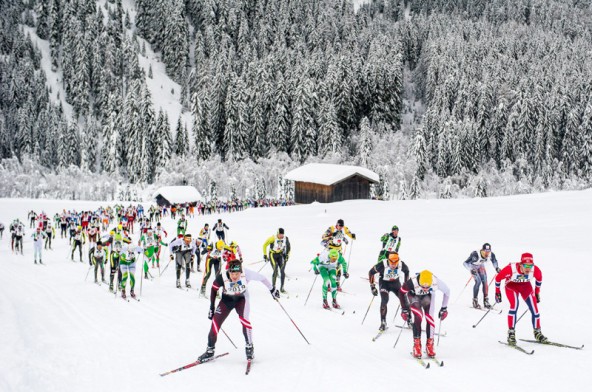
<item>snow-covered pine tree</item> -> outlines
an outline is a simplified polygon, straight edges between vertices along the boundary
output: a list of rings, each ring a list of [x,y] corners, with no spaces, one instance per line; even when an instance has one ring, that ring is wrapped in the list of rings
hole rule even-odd
[[[327,98],[322,100],[320,105],[318,139],[318,154],[322,157],[330,152],[335,153],[343,149],[342,133],[338,123],[337,114],[332,97]]]
[[[186,132],[186,129],[182,121],[181,117],[179,117],[177,123],[175,133],[174,150],[176,154],[181,157],[185,157],[189,152],[189,143],[188,136]]]
[[[368,158],[370,155],[373,147],[372,144],[372,131],[369,119],[365,117],[361,120],[360,127],[360,134],[358,146],[358,154],[360,161],[361,166],[366,167],[368,166]]]

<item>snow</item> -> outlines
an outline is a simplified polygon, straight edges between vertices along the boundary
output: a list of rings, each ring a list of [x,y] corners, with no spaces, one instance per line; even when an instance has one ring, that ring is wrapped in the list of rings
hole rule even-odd
[[[331,185],[357,174],[370,180],[370,181],[377,182],[379,181],[379,176],[371,170],[357,166],[317,163],[313,163],[302,166],[291,171],[285,175],[285,179],[293,181],[307,182],[325,185]]]
[[[160,188],[153,194],[153,198],[155,198],[160,194],[171,203],[181,203],[194,202],[203,200],[201,195],[194,186],[166,186]]]
[[[222,359],[161,378],[158,374],[188,364],[205,350],[210,323],[207,317],[209,303],[199,298],[195,288],[187,292],[175,288],[174,268],[169,267],[162,277],[143,282],[142,301],[127,303],[110,295],[105,287],[84,280],[89,264],[69,261],[66,240],[55,239],[55,250],[44,252],[45,267],[33,265],[31,238],[25,240],[25,256],[12,255],[6,230],[0,245],[1,274],[0,317],[0,391],[189,391],[215,389],[303,391],[335,390],[342,391],[374,390],[412,382],[423,390],[458,391],[475,388],[481,392],[505,390],[567,391],[585,388],[592,380],[589,370],[592,363],[589,328],[592,316],[585,303],[589,298],[588,278],[592,272],[588,247],[592,216],[592,190],[478,199],[397,201],[387,202],[364,200],[248,210],[221,216],[230,228],[228,235],[240,244],[248,266],[258,270],[263,264],[248,265],[260,259],[262,243],[279,227],[284,227],[294,249],[287,267],[289,297],[280,301],[311,344],[305,342],[263,285],[253,282],[250,286],[255,361],[250,375],[244,376],[245,358],[240,323],[233,312],[222,326],[239,348],[235,350],[224,335],[218,336],[217,353],[230,352]],[[402,237],[401,256],[414,273],[428,268],[452,288],[448,317],[441,326],[447,334],[435,349],[446,366],[424,370],[410,357],[412,333],[403,330],[397,348],[392,349],[399,331],[392,322],[398,301],[391,295],[387,318],[390,328],[377,342],[371,341],[379,325],[379,300],[374,300],[364,325],[360,324],[372,298],[365,278],[380,249],[379,236],[397,223]],[[544,273],[540,307],[542,331],[552,340],[587,347],[581,351],[522,343],[536,352],[531,357],[496,343],[506,338],[506,315],[508,304],[504,293],[503,315],[489,314],[477,328],[471,328],[484,313],[469,308],[472,287],[462,290],[470,275],[461,265],[471,252],[486,242],[490,242],[502,267],[529,250]],[[345,253],[351,262],[350,277],[338,299],[347,313],[343,315],[321,309],[321,287],[317,281],[307,305],[303,305],[314,278],[308,262],[318,253],[321,233],[341,217],[358,238]],[[30,208],[52,214],[65,208],[88,209],[100,205],[96,202],[3,199],[0,203],[0,221],[6,225],[17,216],[24,221]],[[195,234],[204,223],[213,223],[219,215],[191,218],[188,231]],[[527,315],[517,326],[517,338],[532,338],[530,319]],[[175,223],[169,218],[164,223],[166,231],[174,234]],[[190,283],[197,288],[200,277],[193,274]],[[270,277],[272,268],[265,266],[261,272]],[[521,301],[519,314],[527,307]]]

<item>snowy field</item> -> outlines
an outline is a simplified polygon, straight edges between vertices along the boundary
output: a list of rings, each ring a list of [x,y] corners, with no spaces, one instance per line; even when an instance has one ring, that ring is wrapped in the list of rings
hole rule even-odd
[[[251,313],[256,358],[250,375],[245,376],[244,343],[238,318],[232,312],[223,327],[239,348],[235,349],[221,333],[217,346],[217,354],[229,352],[227,357],[161,378],[158,374],[189,363],[205,350],[210,323],[207,317],[209,302],[198,297],[199,275],[192,274],[193,291],[175,289],[174,268],[170,267],[162,277],[143,282],[141,301],[128,303],[108,293],[108,286],[92,284],[92,276],[85,282],[88,263],[70,262],[66,241],[57,237],[53,250],[44,253],[45,266],[34,265],[28,228],[24,257],[11,254],[7,229],[0,244],[0,391],[192,391],[216,388],[251,391],[354,391],[405,388],[442,391],[475,391],[525,390],[550,391],[583,389],[591,383],[592,347],[589,333],[592,314],[589,307],[590,237],[592,226],[592,190],[554,193],[483,199],[396,201],[391,202],[359,201],[252,210],[221,216],[230,228],[229,237],[241,245],[247,264],[261,259],[263,241],[283,226],[294,248],[287,268],[289,297],[280,300],[312,345],[307,344],[262,284],[253,281]],[[371,341],[379,325],[379,299],[375,300],[364,324],[360,325],[372,296],[365,278],[380,249],[379,237],[397,223],[402,239],[400,255],[414,273],[429,268],[452,289],[448,318],[441,325],[446,334],[435,349],[446,365],[425,370],[411,357],[412,333],[405,329],[396,348],[392,349],[399,330],[392,321],[398,302],[392,295],[387,319],[391,328],[376,342]],[[455,303],[469,276],[461,263],[485,242],[490,242],[502,267],[517,260],[522,252],[531,251],[544,276],[540,307],[542,331],[550,340],[587,347],[581,351],[522,343],[536,352],[530,357],[496,342],[506,338],[506,315],[489,314],[477,328],[471,328],[484,313],[470,308],[471,284]],[[314,278],[308,263],[320,249],[320,235],[340,217],[358,238],[351,249],[351,275],[338,299],[346,314],[321,309],[321,286],[318,280],[307,306],[303,305]],[[16,217],[26,221],[27,210],[44,211],[51,215],[63,208],[90,209],[100,204],[91,202],[50,201],[3,199],[0,203],[0,221],[7,226]],[[531,319],[526,315],[517,326],[517,338],[532,339]],[[190,220],[189,231],[196,234],[206,221],[212,224],[218,215]],[[175,232],[172,220],[164,221],[168,233]],[[271,278],[270,266],[261,271]],[[527,307],[521,301],[519,315]],[[504,294],[503,310],[509,306]],[[258,270],[262,263],[250,267]]]

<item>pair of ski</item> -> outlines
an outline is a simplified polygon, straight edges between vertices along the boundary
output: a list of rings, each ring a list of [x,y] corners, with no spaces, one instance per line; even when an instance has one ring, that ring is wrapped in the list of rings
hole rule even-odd
[[[432,361],[439,367],[443,367],[444,365],[444,361],[441,361],[435,357],[428,357],[427,359],[414,357],[416,360],[418,364],[419,364],[426,369],[429,369],[431,363],[427,361]],[[413,356],[413,353],[410,354]]]
[[[578,346],[573,346],[551,341],[540,342],[536,340],[522,339],[518,339],[525,342],[526,342],[553,346],[572,349],[578,350],[582,350],[584,347],[584,345]],[[516,344],[512,345],[506,342],[498,341],[500,343],[507,346],[515,349],[519,351],[528,355],[532,355],[535,350],[530,351]]]
[[[438,336],[445,337],[447,336],[447,331],[440,333],[434,331],[432,332],[434,336]],[[405,325],[405,326],[396,325],[397,329],[398,328],[409,330],[412,330],[412,328]],[[422,329],[422,332],[426,332],[426,330],[424,329]]]
[[[226,353],[220,354],[213,357],[209,359],[201,361],[197,360],[179,368],[169,371],[160,374],[161,377],[177,372],[191,368],[195,366],[209,362],[211,362],[221,357],[225,356],[229,354],[227,351]],[[247,363],[245,372],[245,376],[249,374],[252,366],[252,359],[247,359]]]

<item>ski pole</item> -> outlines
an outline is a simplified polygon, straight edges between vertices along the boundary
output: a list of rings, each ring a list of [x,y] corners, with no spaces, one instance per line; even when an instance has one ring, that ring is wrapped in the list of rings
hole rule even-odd
[[[262,259],[261,260],[249,263],[248,265],[253,265],[258,264],[265,261],[266,260]]]
[[[257,271],[260,272],[261,272],[262,269],[265,268],[266,264],[267,266],[267,262],[265,262],[263,266]]]
[[[146,264],[144,259],[144,262],[142,266],[141,276],[140,291],[140,296],[142,296],[143,279],[143,277],[145,273],[144,269],[144,265]],[[131,281],[130,282],[131,284]]]
[[[91,269],[92,269],[92,265],[90,265],[85,278],[85,282],[86,282]]]
[[[276,297],[275,300],[279,305],[285,313],[290,320],[301,335],[308,344],[310,345],[310,343],[306,338],[293,320],[283,306]]]
[[[493,308],[492,306],[491,308],[489,308],[485,314],[481,317],[477,323],[473,325],[473,328],[476,328],[480,323],[490,312]]]
[[[351,255],[353,247],[353,239],[352,242],[351,246],[349,246],[349,252],[346,264],[347,265],[347,269],[349,272],[350,268],[351,260]],[[344,282],[340,284],[341,289],[343,285],[344,285],[346,281],[344,278]]]
[[[307,297],[305,301],[304,307],[307,303],[313,288],[319,275],[316,275],[315,273],[315,279],[313,280],[313,284],[312,284]]]
[[[523,313],[517,320],[515,324],[517,324],[523,316],[527,313],[528,309],[526,309]]]
[[[374,297],[376,296],[372,295],[372,298],[367,310],[361,324],[363,325],[364,322],[370,309],[374,299],[376,298]]]
[[[396,346],[404,329],[405,324],[405,320],[404,323],[401,325],[399,334],[394,344],[393,349],[397,347]]]
[[[400,304],[399,304],[396,311],[394,316],[393,319],[393,323],[395,323],[396,319],[397,316],[400,308]]]
[[[220,328],[224,334],[235,348],[236,350],[237,348],[237,347],[227,333],[221,328]]]
[[[460,298],[461,298],[462,294],[466,288],[473,278],[472,274],[469,278],[469,279],[461,291],[456,299],[453,303],[454,304],[456,304]]]
[[[439,346],[439,343],[441,334],[440,331],[441,333],[442,320],[440,320],[438,331],[437,346]]]
[[[162,273],[160,273],[160,276],[162,276],[168,267],[172,260],[169,259],[169,261],[165,267],[162,271]]]

